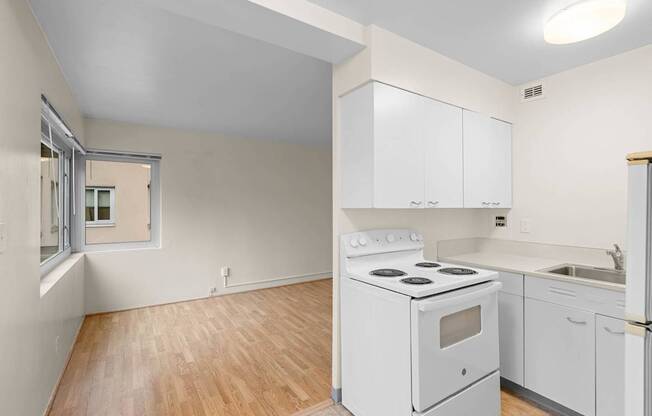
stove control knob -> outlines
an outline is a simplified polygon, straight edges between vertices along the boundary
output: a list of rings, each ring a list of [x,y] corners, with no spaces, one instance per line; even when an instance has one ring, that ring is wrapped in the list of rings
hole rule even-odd
[[[386,239],[388,243],[391,243],[395,241],[395,236],[392,234],[387,234]]]
[[[418,239],[418,235],[415,233],[411,233],[410,236],[410,240],[413,241],[417,241]]]
[[[351,247],[356,248],[359,246],[359,242],[358,239],[354,238],[350,241],[350,243]]]
[[[358,241],[360,246],[364,246],[363,247],[367,245],[367,241],[364,237],[360,237],[359,241]]]

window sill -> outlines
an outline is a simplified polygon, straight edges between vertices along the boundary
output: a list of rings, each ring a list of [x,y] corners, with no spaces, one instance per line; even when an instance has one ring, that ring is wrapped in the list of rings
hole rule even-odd
[[[55,286],[57,282],[67,274],[79,261],[83,261],[84,253],[73,253],[41,278],[40,287],[40,296],[41,298],[46,295],[51,288]]]
[[[86,223],[85,227],[86,226],[88,228],[95,228],[110,227],[114,227],[117,225],[114,223]]]

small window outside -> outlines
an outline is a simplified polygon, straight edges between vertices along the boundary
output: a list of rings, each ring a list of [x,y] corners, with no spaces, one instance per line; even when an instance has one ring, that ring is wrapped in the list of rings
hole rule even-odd
[[[104,244],[129,243],[145,243],[152,242],[152,172],[156,166],[154,161],[130,160],[98,160],[87,158],[85,165],[85,244],[87,249],[97,249]]]
[[[114,216],[115,210],[115,188],[111,187],[86,187],[85,196],[85,210],[86,226],[115,226],[115,220]]]

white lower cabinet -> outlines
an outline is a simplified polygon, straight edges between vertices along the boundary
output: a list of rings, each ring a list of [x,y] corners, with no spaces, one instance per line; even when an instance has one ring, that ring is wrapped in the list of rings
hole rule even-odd
[[[503,284],[503,288],[498,294],[499,316],[500,364],[500,375],[504,378],[509,380],[519,385],[523,386],[524,382],[524,309],[523,286],[523,275],[503,272],[499,272],[499,279]]]
[[[600,315],[596,315],[596,409],[596,416],[606,416],[623,415],[625,411],[624,393],[625,375],[625,338],[624,331],[625,321]]]
[[[523,386],[524,370],[523,372],[524,358],[523,349],[524,347],[523,308],[524,297],[502,292],[498,295],[499,313],[500,361],[500,368],[501,376],[519,385]]]
[[[595,349],[595,317],[594,313],[533,299],[525,298],[525,387],[560,404],[586,416],[595,416]]]

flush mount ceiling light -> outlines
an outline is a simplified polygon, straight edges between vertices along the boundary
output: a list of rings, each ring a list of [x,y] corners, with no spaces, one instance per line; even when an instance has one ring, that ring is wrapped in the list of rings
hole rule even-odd
[[[582,41],[596,36],[613,28],[624,18],[626,10],[626,0],[585,0],[573,4],[553,15],[547,22],[544,29],[544,38],[546,42],[553,44],[567,44]]]

